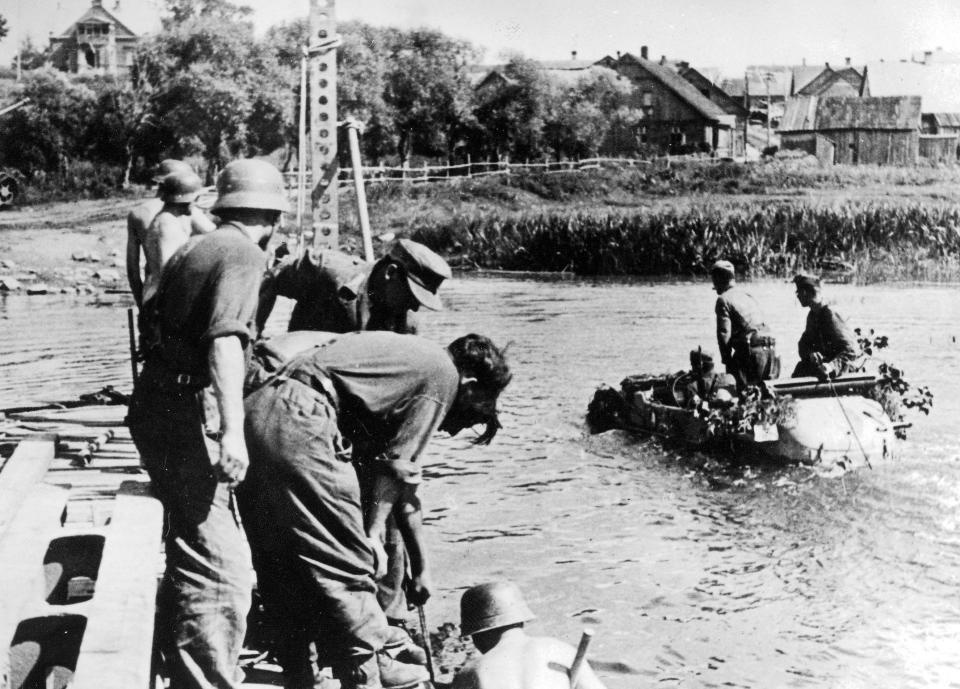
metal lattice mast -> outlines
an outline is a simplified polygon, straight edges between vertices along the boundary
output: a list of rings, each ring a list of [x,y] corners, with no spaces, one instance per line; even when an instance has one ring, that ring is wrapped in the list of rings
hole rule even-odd
[[[311,164],[311,225],[313,246],[320,248],[337,248],[339,243],[338,233],[337,156],[337,113],[336,84],[337,72],[336,49],[340,41],[336,31],[335,10],[335,0],[310,0],[309,75],[309,107]]]

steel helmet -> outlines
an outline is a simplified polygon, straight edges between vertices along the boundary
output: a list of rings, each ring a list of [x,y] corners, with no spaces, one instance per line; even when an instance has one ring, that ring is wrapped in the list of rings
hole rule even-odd
[[[199,196],[203,186],[202,181],[198,175],[191,170],[170,173],[161,180],[159,187],[159,195],[164,203],[190,203],[195,201]]]
[[[498,581],[475,586],[467,590],[462,596],[460,605],[461,615],[461,634],[466,637],[482,632],[532,620],[535,616],[525,602],[518,586],[511,581]]]
[[[189,164],[183,161],[174,159],[165,159],[159,164],[153,177],[153,181],[159,183],[164,178],[170,174],[184,172],[192,173],[193,169]]]
[[[234,208],[245,208],[284,211],[288,209],[283,176],[273,165],[265,161],[253,159],[245,159],[232,162],[226,166],[217,179],[217,188],[218,196],[211,210]]]

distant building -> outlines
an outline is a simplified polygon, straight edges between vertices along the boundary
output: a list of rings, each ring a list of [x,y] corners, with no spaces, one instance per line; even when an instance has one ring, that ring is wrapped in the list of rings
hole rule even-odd
[[[118,74],[132,66],[134,53],[139,37],[102,6],[102,0],[92,0],[91,7],[59,37],[51,37],[51,62],[57,69],[73,73],[89,73]]]
[[[921,100],[919,96],[861,97],[801,96],[789,100],[778,132],[784,149],[803,150],[816,156],[824,163],[895,165],[911,165],[916,163],[920,155],[920,132]]]
[[[635,107],[643,114],[635,127],[640,143],[660,153],[715,152],[725,155],[742,155],[743,147],[736,115],[726,113],[721,106],[713,102],[692,84],[667,65],[646,58],[646,49],[642,47],[640,58],[626,52],[616,62],[616,71],[631,80],[634,86]]]

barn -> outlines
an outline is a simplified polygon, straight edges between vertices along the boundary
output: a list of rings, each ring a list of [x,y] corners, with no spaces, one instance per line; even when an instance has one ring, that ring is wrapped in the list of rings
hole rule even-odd
[[[919,96],[868,97],[828,97],[807,96],[789,99],[779,133],[783,148],[804,150],[827,162],[850,164],[911,165],[918,162],[921,100]],[[832,144],[832,162],[827,157],[827,152]]]

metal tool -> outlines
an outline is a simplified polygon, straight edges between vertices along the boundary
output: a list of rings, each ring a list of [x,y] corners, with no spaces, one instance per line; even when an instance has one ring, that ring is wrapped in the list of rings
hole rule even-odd
[[[431,683],[435,683],[435,676],[429,632],[425,616],[424,605],[418,605],[417,607],[422,636],[427,660],[427,667]]]

